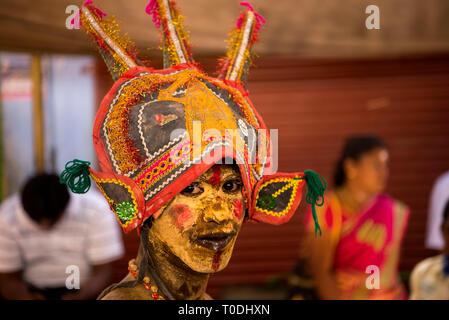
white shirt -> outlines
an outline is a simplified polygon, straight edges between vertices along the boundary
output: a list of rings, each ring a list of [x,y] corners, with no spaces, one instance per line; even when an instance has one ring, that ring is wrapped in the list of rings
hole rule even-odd
[[[71,193],[68,205],[63,215],[50,230],[43,230],[26,213],[23,208],[18,193],[7,199],[0,205],[0,273],[5,273],[23,270],[24,274],[24,280],[39,288],[64,287],[69,273],[65,272],[68,266],[78,266],[81,284],[90,276],[91,266],[110,262],[123,256],[124,250],[121,231],[115,217],[103,196],[97,191],[93,190],[85,194],[80,195]]]
[[[446,204],[449,200],[449,172],[446,172],[437,179],[432,189],[430,200],[428,215],[426,240],[425,244],[427,248],[438,250],[442,250],[444,246],[444,240],[440,228],[442,223],[443,217],[443,211]]]
[[[444,263],[443,262],[443,255],[439,255],[434,257],[428,258],[422,261],[416,265],[412,272],[410,280],[411,293],[410,298],[412,300],[449,300],[449,276],[444,276],[442,271]]]

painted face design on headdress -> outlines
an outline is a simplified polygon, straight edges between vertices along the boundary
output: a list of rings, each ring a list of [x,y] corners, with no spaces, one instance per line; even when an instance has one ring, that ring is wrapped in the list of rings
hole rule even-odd
[[[238,165],[243,186],[242,193],[247,205],[249,219],[274,224],[282,224],[290,219],[300,202],[304,183],[320,181],[313,172],[286,174],[272,172],[270,138],[263,120],[252,105],[246,90],[246,81],[251,59],[251,47],[256,41],[259,30],[264,21],[250,6],[241,15],[231,37],[230,47],[225,58],[220,61],[218,77],[211,77],[202,72],[194,62],[186,33],[183,28],[181,17],[172,0],[151,0],[147,7],[147,12],[153,15],[153,21],[162,31],[164,69],[158,70],[146,66],[137,58],[134,44],[125,38],[120,37],[114,20],[104,18],[105,14],[89,1],[84,3],[80,11],[82,25],[95,40],[115,82],[113,86],[103,100],[97,114],[94,126],[93,138],[101,172],[88,171],[106,198],[125,232],[141,226],[146,219],[152,216],[183,190],[215,164],[227,159]],[[324,188],[308,188],[314,192],[307,199],[315,203],[322,194]],[[69,172],[83,171],[75,163],[64,171],[69,179],[75,180],[76,174],[70,176]]]

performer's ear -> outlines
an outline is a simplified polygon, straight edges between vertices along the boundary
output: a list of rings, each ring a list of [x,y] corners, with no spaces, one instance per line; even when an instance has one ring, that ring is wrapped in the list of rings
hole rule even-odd
[[[96,172],[90,169],[90,175],[95,182],[99,189],[103,194],[108,202],[111,209],[115,214],[124,231],[127,232],[138,226],[142,221],[142,214],[145,209],[145,202],[143,194],[140,188],[135,184],[133,180],[125,176],[112,173]]]
[[[255,12],[251,6],[245,2],[241,2],[242,5],[248,6],[248,10],[242,12],[234,29],[231,34],[231,38],[229,41],[230,47],[225,58],[220,60],[219,63],[218,78],[222,78],[240,83],[246,86],[249,69],[251,65],[251,48],[258,38],[258,33],[261,27],[265,22],[264,18]]]
[[[161,30],[163,41],[163,52],[164,68],[169,68],[176,65],[186,63],[191,63],[195,62],[191,53],[190,44],[188,40],[188,34],[184,29],[182,22],[182,17],[177,9],[173,0],[150,0],[146,8],[146,12],[153,17],[153,21],[158,29],[162,26],[162,30]]]
[[[115,81],[128,70],[142,64],[137,58],[137,51],[133,42],[129,40],[126,36],[120,35],[117,24],[113,18],[107,19],[102,18],[107,15],[99,9],[92,5],[92,1],[89,0],[84,2],[80,10],[80,18],[82,26],[85,28],[87,33],[93,37],[114,81]]]

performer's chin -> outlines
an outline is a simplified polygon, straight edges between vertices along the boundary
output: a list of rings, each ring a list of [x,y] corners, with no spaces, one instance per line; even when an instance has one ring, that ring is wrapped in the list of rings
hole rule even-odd
[[[232,235],[231,237],[227,236],[215,241],[215,243],[209,243],[210,239],[204,240],[200,240],[203,241],[201,245],[196,241],[195,242],[196,251],[198,254],[198,259],[195,259],[197,263],[194,263],[189,267],[193,270],[200,273],[215,273],[220,271],[224,269],[228,264],[232,255],[233,250],[235,242],[237,235]]]

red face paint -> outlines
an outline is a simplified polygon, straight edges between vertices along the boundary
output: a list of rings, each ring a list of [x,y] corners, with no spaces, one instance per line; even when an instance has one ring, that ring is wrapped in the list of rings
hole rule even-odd
[[[209,180],[209,183],[215,186],[219,184],[221,180],[220,171],[220,166],[218,165],[216,165],[212,167],[212,175]]]
[[[234,209],[233,212],[235,216],[238,220],[240,220],[243,210],[243,205],[241,200],[234,199],[233,201],[233,205]]]
[[[221,260],[221,256],[222,252],[216,252],[214,255],[213,259],[212,268],[215,271],[217,271],[220,265]]]
[[[182,204],[177,204],[171,209],[173,222],[174,223],[176,227],[182,231],[187,227],[187,221],[192,217],[192,213],[191,212],[187,206]]]

